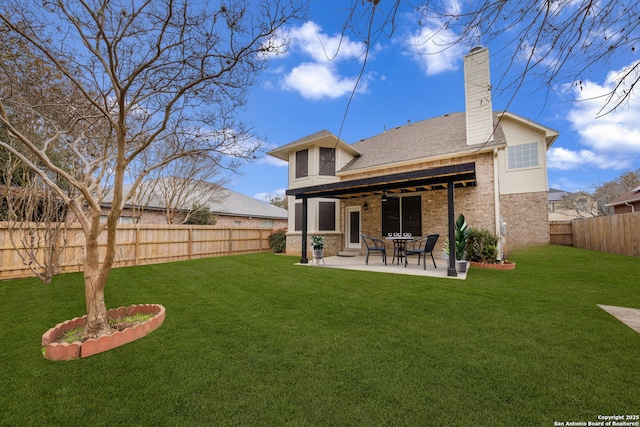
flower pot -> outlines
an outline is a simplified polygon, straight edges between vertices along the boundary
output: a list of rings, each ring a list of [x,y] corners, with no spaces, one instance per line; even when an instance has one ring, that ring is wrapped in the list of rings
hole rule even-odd
[[[324,255],[324,251],[323,249],[317,250],[313,249],[315,250],[312,250],[313,259],[319,264],[320,260],[323,260],[324,263],[323,257],[324,259],[323,253]]]
[[[456,271],[460,273],[465,273],[467,272],[468,262],[469,261],[463,260],[457,260],[455,261]]]

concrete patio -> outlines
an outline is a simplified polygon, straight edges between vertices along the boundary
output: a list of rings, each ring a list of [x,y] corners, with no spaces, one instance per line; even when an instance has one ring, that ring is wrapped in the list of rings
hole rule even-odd
[[[375,272],[384,273],[443,278],[465,280],[468,273],[458,273],[457,277],[452,277],[447,275],[447,259],[435,259],[437,268],[434,268],[430,257],[427,258],[426,270],[423,269],[422,260],[419,266],[417,256],[408,258],[408,263],[406,267],[402,261],[399,265],[391,263],[392,258],[388,257],[386,266],[379,255],[372,254],[369,259],[369,264],[365,265],[365,256],[360,255],[354,256],[333,256],[325,258],[317,264],[315,260],[309,259],[309,264],[299,264],[316,268],[332,268]]]

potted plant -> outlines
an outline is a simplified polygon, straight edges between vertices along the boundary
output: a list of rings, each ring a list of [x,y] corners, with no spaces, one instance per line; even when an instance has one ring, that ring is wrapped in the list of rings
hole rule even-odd
[[[325,237],[320,235],[311,235],[311,245],[313,252],[313,259],[316,260],[316,263],[319,263],[320,260],[323,260],[323,252],[325,243],[324,241]]]
[[[470,230],[462,213],[457,218],[455,224],[455,249],[456,267],[456,271],[463,273],[467,271],[468,262],[466,259],[466,248]]]

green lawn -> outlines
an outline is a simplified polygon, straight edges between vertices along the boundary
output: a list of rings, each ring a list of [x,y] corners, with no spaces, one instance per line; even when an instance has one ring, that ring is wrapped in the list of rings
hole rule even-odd
[[[296,258],[264,253],[113,270],[107,290],[108,307],[142,303],[161,303],[167,308],[164,325],[143,339],[87,359],[54,363],[41,357],[40,335],[57,323],[85,313],[81,274],[57,276],[50,286],[31,280],[0,281],[0,426],[76,426],[311,425],[315,426],[378,425],[553,426],[555,421],[597,421],[598,415],[640,414],[640,335],[597,307],[601,304],[640,308],[640,259],[551,245],[511,254],[516,271],[470,270],[466,281],[295,266]]]

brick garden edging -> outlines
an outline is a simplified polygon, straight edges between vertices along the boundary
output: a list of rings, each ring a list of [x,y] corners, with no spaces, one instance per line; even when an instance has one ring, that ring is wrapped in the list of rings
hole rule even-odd
[[[515,269],[516,265],[516,264],[511,262],[501,263],[487,263],[473,262],[474,261],[470,262],[470,266],[481,268],[501,270],[511,270]]]
[[[45,332],[42,337],[42,346],[45,347],[44,357],[50,360],[69,360],[91,356],[123,345],[143,337],[160,326],[165,318],[165,307],[157,304],[142,304],[108,310],[107,315],[110,320],[138,314],[150,314],[155,316],[145,322],[95,339],[89,339],[83,342],[78,341],[71,343],[59,343],[55,342],[62,333],[86,325],[86,316],[72,319],[59,324]]]

